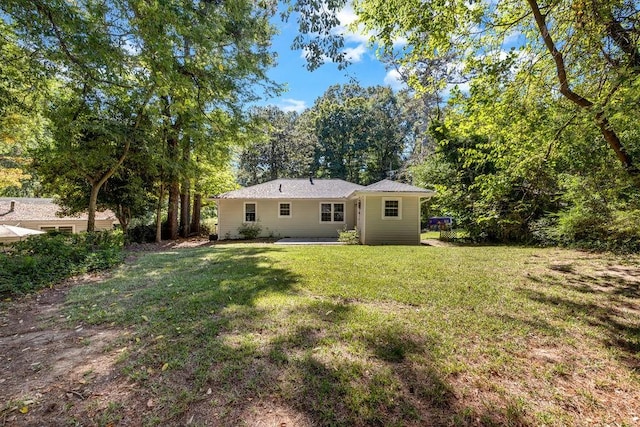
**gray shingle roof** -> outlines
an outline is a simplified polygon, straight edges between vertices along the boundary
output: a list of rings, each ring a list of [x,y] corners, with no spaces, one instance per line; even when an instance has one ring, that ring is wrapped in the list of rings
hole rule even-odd
[[[384,179],[384,180],[377,182],[366,187],[362,189],[358,190],[358,192],[394,192],[415,193],[419,193],[430,194],[434,191],[407,184]]]
[[[73,218],[74,219],[87,219],[87,213],[74,217],[64,217],[58,216],[59,206],[53,202],[51,198],[9,198],[5,197],[0,199],[0,222],[36,220],[60,220]],[[96,220],[110,219],[115,220],[115,215],[110,211],[96,212]],[[14,201],[14,210],[11,212],[11,202]]]
[[[323,199],[346,198],[356,190],[364,189],[363,186],[338,179],[313,179],[313,183],[308,179],[278,179],[268,182],[236,190],[221,194],[216,198],[225,199]]]

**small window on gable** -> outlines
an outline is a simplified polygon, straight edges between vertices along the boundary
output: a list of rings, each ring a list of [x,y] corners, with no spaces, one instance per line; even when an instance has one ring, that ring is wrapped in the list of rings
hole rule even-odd
[[[384,198],[382,204],[382,219],[401,219],[401,199],[390,199]]]
[[[244,222],[256,222],[256,203],[252,202],[248,202],[244,204]]]
[[[320,203],[320,222],[334,222],[341,223],[345,221],[345,203]]]
[[[281,218],[290,218],[291,216],[291,203],[287,202],[281,202],[279,203],[278,212],[278,217]]]

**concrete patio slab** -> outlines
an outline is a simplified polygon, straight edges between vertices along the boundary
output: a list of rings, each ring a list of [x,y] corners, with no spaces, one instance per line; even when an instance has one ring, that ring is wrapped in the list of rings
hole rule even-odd
[[[284,238],[275,242],[276,245],[344,245],[344,242],[338,242],[338,238]]]

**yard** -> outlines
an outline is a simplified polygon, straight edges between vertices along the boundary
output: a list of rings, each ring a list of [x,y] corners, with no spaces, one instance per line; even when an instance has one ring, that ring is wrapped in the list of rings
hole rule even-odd
[[[73,283],[0,306],[0,403],[0,425],[232,425],[269,426],[362,425],[640,425],[640,258],[590,254],[568,250],[507,247],[458,247],[276,246],[268,244],[226,244],[132,254],[127,263],[106,277],[84,277]]]

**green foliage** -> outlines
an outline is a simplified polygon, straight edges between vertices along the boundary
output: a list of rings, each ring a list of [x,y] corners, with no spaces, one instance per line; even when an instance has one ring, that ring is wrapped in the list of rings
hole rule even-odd
[[[0,253],[0,295],[24,294],[35,291],[44,287],[51,286],[71,276],[87,272],[105,270],[123,261],[123,238],[122,233],[107,231],[90,233],[74,234],[52,233],[40,236],[34,236],[26,240],[14,243],[9,250]]]
[[[345,225],[345,228],[341,230],[338,230],[338,241],[351,245],[355,245],[360,244],[360,237],[357,229],[351,230],[347,230]]]
[[[242,239],[251,240],[255,239],[261,234],[262,228],[259,223],[243,223],[238,229],[238,233],[244,238]]]
[[[545,245],[552,244],[594,250],[603,250],[619,252],[640,252],[640,191],[633,187],[621,187],[619,183],[608,188],[603,188],[596,185],[599,180],[588,179],[583,177],[563,175],[563,193],[561,198],[565,207],[557,212],[539,220],[533,227],[535,241]]]
[[[448,121],[451,125],[435,122],[429,130],[437,144],[435,153],[420,165],[413,167],[412,172],[418,184],[436,189],[436,195],[429,202],[429,211],[439,215],[452,215],[460,227],[468,231],[472,240],[507,241],[526,241],[530,239],[529,224],[543,215],[548,210],[553,209],[554,181],[545,179],[545,168],[535,168],[535,162],[524,168],[509,150],[517,148],[522,151],[522,142],[501,138],[485,136],[481,127],[475,127],[467,133],[456,121],[456,116],[451,114]],[[500,115],[492,118],[484,117],[484,126],[492,127],[494,121],[502,120]],[[501,123],[504,129],[508,123]]]
[[[96,2],[81,0],[73,3],[46,1],[37,4],[21,1],[4,1],[0,7],[0,30],[2,55],[11,65],[0,69],[0,125],[5,129],[5,104],[14,109],[26,92],[35,92],[38,73],[54,75],[55,89],[42,94],[41,108],[52,123],[48,129],[54,140],[40,145],[31,155],[36,161],[34,165],[49,194],[58,195],[60,203],[70,212],[89,211],[88,229],[92,227],[92,213],[99,207],[111,207],[125,228],[132,217],[145,214],[156,200],[163,201],[164,193],[170,188],[171,220],[176,218],[176,197],[192,193],[203,194],[210,189],[210,182],[199,182],[212,168],[227,175],[232,145],[241,138],[246,122],[244,107],[258,98],[258,91],[269,95],[278,93],[280,87],[267,77],[266,70],[275,62],[268,43],[275,32],[270,20],[277,10],[272,3],[241,0],[230,2],[162,2],[152,5],[139,1]],[[0,186],[17,185],[25,176],[22,170],[13,164],[18,157],[12,149],[5,160],[2,146],[0,155]],[[190,210],[189,202],[184,204],[182,211]],[[186,234],[190,224],[182,224]]]
[[[337,178],[366,185],[386,178],[391,174],[403,175],[405,164],[409,157],[420,157],[427,148],[424,132],[428,120],[424,115],[430,111],[422,105],[422,100],[406,92],[396,93],[385,87],[362,87],[357,82],[344,85],[334,85],[327,89],[323,96],[317,99],[313,107],[300,114],[286,113],[273,107],[254,109],[253,140],[243,148],[240,154],[238,181],[244,185],[252,185],[278,178],[299,178],[307,176],[311,173],[321,178]]]
[[[253,137],[251,142],[242,147],[238,175],[238,181],[243,185],[252,185],[279,178],[298,178],[308,176],[311,170],[314,152],[317,138],[306,125],[307,118],[299,115],[294,112],[285,112],[275,107],[266,107],[254,108],[251,112],[252,119]]]
[[[146,224],[135,224],[137,225],[128,228],[126,235],[126,243],[150,243],[155,241],[156,235],[156,231],[155,226]]]
[[[311,111],[315,121],[315,134],[318,140],[313,167],[319,177],[338,178],[365,185],[387,178],[387,173],[399,170],[410,141],[411,129],[405,117],[405,111],[396,96],[390,88],[378,87],[365,88],[355,83],[344,85],[335,85],[329,88],[322,97],[317,100]]]

